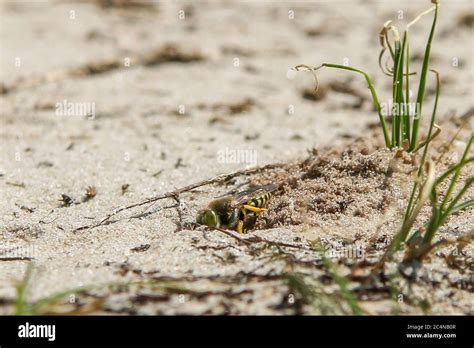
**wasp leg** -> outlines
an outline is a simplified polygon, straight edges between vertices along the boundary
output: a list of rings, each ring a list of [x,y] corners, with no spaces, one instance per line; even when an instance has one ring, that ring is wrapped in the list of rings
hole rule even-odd
[[[235,229],[238,233],[244,233],[244,222],[241,220],[239,220]]]
[[[251,212],[257,213],[261,213],[267,210],[263,208],[260,208],[249,205],[243,205],[243,208],[246,210],[253,211]]]
[[[257,215],[253,213],[251,213],[246,215],[243,221],[244,226],[244,230],[245,232],[254,228],[256,223],[257,217]]]

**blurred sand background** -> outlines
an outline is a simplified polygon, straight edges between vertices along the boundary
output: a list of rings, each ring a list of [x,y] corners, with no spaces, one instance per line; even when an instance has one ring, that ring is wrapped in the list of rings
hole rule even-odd
[[[225,1],[167,1],[130,6],[104,1],[40,1],[3,1],[0,5],[0,195],[0,246],[33,250],[35,267],[29,294],[31,301],[73,287],[157,276],[181,279],[180,283],[199,291],[215,291],[203,297],[181,292],[145,298],[142,289],[114,293],[99,313],[178,314],[262,314],[295,313],[291,307],[279,306],[288,296],[285,283],[278,279],[261,281],[250,276],[238,282],[233,277],[238,274],[281,269],[280,265],[254,254],[224,234],[177,229],[178,213],[172,200],[160,201],[147,210],[153,214],[121,221],[91,230],[72,231],[103,217],[116,208],[223,173],[268,163],[290,162],[306,158],[309,149],[343,145],[357,137],[373,138],[367,127],[378,123],[363,78],[342,71],[326,70],[320,71],[321,99],[313,100],[302,91],[315,85],[309,73],[293,74],[289,69],[297,64],[346,63],[369,72],[384,101],[388,100],[392,81],[378,70],[378,34],[385,20],[392,19],[401,29],[420,12],[430,7],[430,1]],[[474,13],[473,1],[443,1],[432,51],[432,66],[440,71],[443,83],[439,111],[439,124],[472,108],[474,60],[471,22],[465,23],[464,15]],[[326,226],[305,231],[292,225],[254,231],[250,234],[286,243],[311,240],[333,231],[332,239],[355,235],[354,229]],[[23,276],[28,260],[0,261],[0,313],[11,313],[16,283]],[[231,186],[224,188],[205,187],[192,194],[182,195],[182,221],[191,223],[198,208],[213,197],[235,188]],[[459,290],[449,305],[434,306],[434,313],[473,313],[471,291]],[[412,28],[412,54],[420,56],[432,21],[429,15]],[[56,104],[65,102],[94,104],[94,115],[58,115]],[[374,235],[379,217],[367,217],[355,229]],[[374,313],[389,313],[387,298],[366,305]],[[219,157],[223,151],[248,153],[251,157],[238,161]],[[459,234],[473,227],[469,213],[458,220]],[[83,203],[87,186],[95,186],[97,195]],[[340,85],[363,91],[361,95],[340,92]],[[61,206],[61,194],[73,198],[71,206]],[[229,277],[229,282],[212,282],[211,277]],[[396,231],[396,219],[386,226],[387,231]],[[298,251],[297,257],[312,257],[315,253]],[[433,98],[433,88],[427,97],[429,110]],[[89,298],[77,295],[79,303],[86,304]],[[303,313],[320,313],[305,307]],[[221,262],[229,256],[234,262]],[[147,290],[147,297],[157,293]],[[406,312],[420,312],[407,307]]]

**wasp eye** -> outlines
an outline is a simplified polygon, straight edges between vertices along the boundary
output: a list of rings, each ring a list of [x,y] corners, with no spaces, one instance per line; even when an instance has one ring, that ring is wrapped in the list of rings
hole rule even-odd
[[[218,224],[218,220],[217,216],[215,212],[209,209],[208,209],[198,212],[198,214],[196,220],[197,223],[202,224],[209,226],[214,226],[215,228]]]
[[[204,223],[209,226],[218,226],[217,217],[214,211],[210,210],[208,210],[205,214],[204,219]]]

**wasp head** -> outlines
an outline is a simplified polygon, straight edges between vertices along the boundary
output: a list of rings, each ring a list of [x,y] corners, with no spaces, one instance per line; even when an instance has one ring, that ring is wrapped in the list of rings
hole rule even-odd
[[[197,214],[196,221],[199,224],[201,224],[214,227],[219,227],[220,223],[219,224],[219,219],[216,213],[211,209],[201,209],[203,210],[199,210]]]

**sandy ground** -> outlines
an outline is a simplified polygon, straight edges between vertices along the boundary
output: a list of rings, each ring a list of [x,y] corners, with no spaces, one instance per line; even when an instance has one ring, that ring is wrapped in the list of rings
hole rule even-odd
[[[34,267],[28,290],[28,301],[35,301],[60,291],[95,284],[94,290],[68,292],[63,300],[85,312],[139,314],[343,314],[352,312],[337,299],[341,294],[318,253],[307,245],[318,239],[334,250],[360,247],[367,263],[381,253],[399,226],[403,203],[411,186],[413,165],[402,162],[391,179],[384,175],[394,154],[382,149],[376,113],[372,109],[369,92],[360,76],[328,70],[319,73],[321,88],[316,100],[303,92],[315,84],[310,74],[287,71],[296,64],[345,63],[368,71],[386,101],[392,84],[378,69],[378,32],[388,18],[401,28],[429,5],[429,1],[337,1],[282,2],[278,1],[162,2],[133,7],[107,6],[107,2],[3,1],[0,7],[1,92],[0,165],[0,247],[33,255]],[[375,314],[404,313],[473,314],[472,246],[466,247],[462,265],[451,267],[445,259],[448,249],[437,252],[422,269],[414,285],[404,280],[394,293],[387,284],[364,285],[354,264],[362,260],[352,256],[333,259],[339,272],[346,276],[364,311]],[[443,1],[432,53],[432,65],[441,72],[443,85],[437,121],[445,128],[436,146],[450,139],[456,130],[453,119],[472,108],[474,67],[471,24],[463,24],[463,15],[474,12],[472,1]],[[286,182],[282,195],[276,197],[255,230],[240,238],[255,238],[245,243],[218,231],[188,228],[198,209],[212,198],[250,183]],[[117,208],[220,174],[272,163],[289,164],[253,175],[239,176],[223,185],[209,185],[179,196],[180,206],[172,198],[126,211],[112,219],[113,223],[91,229],[75,229],[93,224]],[[16,283],[22,278],[29,260],[0,259],[0,314],[12,313]],[[451,218],[439,237],[460,236],[473,228],[472,209]],[[421,54],[431,22],[427,17],[411,29],[413,55]],[[440,165],[447,166],[460,154],[469,131],[463,131]],[[57,104],[91,106],[89,113],[58,111]],[[106,287],[102,285],[140,280],[138,285]],[[87,201],[85,197],[88,186],[96,187],[96,195]],[[426,111],[431,109],[434,88],[428,91]],[[73,201],[59,201],[64,194]],[[314,290],[305,295],[308,283]]]

